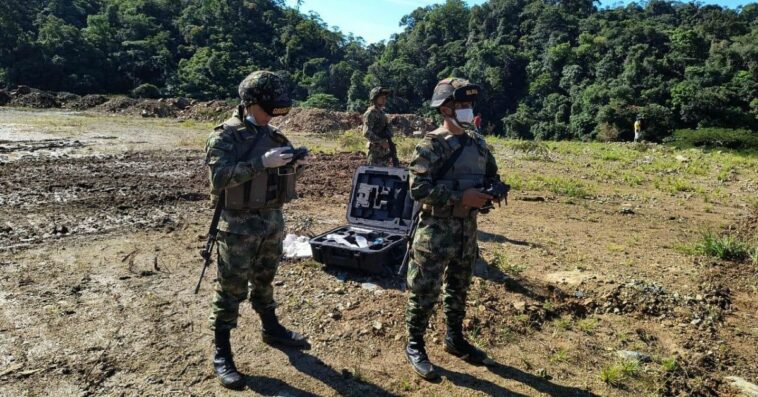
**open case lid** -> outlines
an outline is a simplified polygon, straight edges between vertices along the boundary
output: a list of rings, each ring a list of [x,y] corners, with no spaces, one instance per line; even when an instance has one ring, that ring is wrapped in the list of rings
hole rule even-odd
[[[406,169],[396,168],[365,166],[361,166],[356,171],[353,179],[352,190],[347,210],[347,220],[350,225],[407,233],[411,227],[414,202],[410,197],[409,186],[409,174]]]

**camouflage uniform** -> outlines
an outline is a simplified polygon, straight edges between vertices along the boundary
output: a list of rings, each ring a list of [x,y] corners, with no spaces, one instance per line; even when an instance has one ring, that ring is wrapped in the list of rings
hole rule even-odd
[[[410,166],[411,180],[411,196],[423,205],[420,215],[418,228],[412,244],[411,260],[408,267],[407,284],[410,291],[406,313],[406,324],[409,335],[422,338],[444,281],[444,310],[448,327],[460,326],[465,316],[466,298],[472,275],[472,267],[478,256],[477,237],[477,211],[462,211],[456,211],[465,189],[472,186],[453,186],[441,182],[462,173],[479,174],[481,181],[499,179],[495,159],[481,136],[473,132],[466,132],[465,138],[459,138],[442,127],[426,136],[416,148],[416,152]],[[471,155],[461,155],[447,175],[435,181],[434,176],[456,149],[460,147],[462,141]]]
[[[368,165],[389,167],[392,163],[391,149],[382,147],[383,144],[387,144],[393,135],[391,129],[388,119],[383,110],[375,106],[370,106],[363,116],[363,132],[364,136],[368,141]]]
[[[283,249],[282,244],[284,229],[282,203],[274,201],[263,208],[255,210],[239,210],[223,209],[219,223],[218,250],[218,275],[210,318],[211,328],[231,329],[237,326],[239,305],[248,295],[248,284],[250,288],[249,299],[254,309],[259,313],[275,307],[272,284]],[[247,121],[243,122],[239,109],[233,116],[210,134],[206,144],[206,161],[210,168],[210,176],[213,193],[217,194],[224,190],[246,183],[262,173],[267,173],[259,155],[240,157],[250,150],[256,134],[264,134],[265,139],[259,140],[256,146],[265,145],[287,146],[290,142],[275,127],[258,127]]]

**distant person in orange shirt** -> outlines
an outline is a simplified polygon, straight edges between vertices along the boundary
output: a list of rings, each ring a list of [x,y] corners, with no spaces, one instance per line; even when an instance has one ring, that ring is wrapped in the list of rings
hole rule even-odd
[[[473,123],[475,127],[476,132],[480,134],[481,134],[481,128],[482,120],[480,112],[479,114],[478,112],[474,118]]]
[[[642,126],[641,119],[637,118],[634,124],[634,142],[637,142],[641,140],[642,130]]]

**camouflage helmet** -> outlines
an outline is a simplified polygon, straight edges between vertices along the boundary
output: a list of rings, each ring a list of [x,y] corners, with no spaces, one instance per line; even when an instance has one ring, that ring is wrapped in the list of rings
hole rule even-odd
[[[459,78],[448,78],[438,82],[433,93],[430,106],[433,108],[438,108],[450,99],[460,102],[476,102],[481,87],[471,83],[467,80]]]
[[[370,99],[372,102],[376,100],[379,96],[388,96],[392,94],[392,91],[383,87],[379,86],[377,86],[370,91]]]
[[[274,73],[267,71],[257,71],[248,75],[239,85],[238,91],[242,104],[246,107],[258,104],[269,116],[279,116],[286,115],[292,106],[292,102],[288,94],[285,82],[281,77]]]

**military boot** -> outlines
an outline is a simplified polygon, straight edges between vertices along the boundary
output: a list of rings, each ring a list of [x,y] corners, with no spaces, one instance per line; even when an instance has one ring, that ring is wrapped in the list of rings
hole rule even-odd
[[[410,336],[405,352],[408,360],[414,370],[418,375],[427,380],[435,380],[439,378],[439,375],[430,361],[425,350],[425,345],[423,337],[414,336]]]
[[[230,342],[230,330],[221,330],[217,329],[215,332],[215,351],[213,363],[216,375],[220,383],[225,387],[230,389],[241,390],[245,385],[244,378],[237,370],[233,360]]]
[[[305,337],[301,334],[287,329],[278,322],[274,309],[268,309],[260,314],[259,312],[262,324],[262,340],[269,345],[280,345],[304,349],[309,349],[310,345]]]
[[[449,353],[475,365],[483,365],[487,359],[487,354],[469,343],[463,335],[462,326],[449,327],[444,342],[444,349]]]

